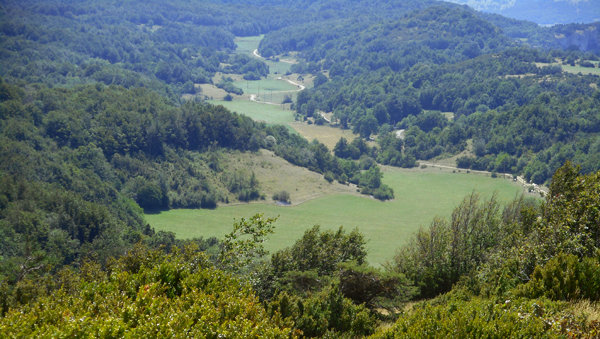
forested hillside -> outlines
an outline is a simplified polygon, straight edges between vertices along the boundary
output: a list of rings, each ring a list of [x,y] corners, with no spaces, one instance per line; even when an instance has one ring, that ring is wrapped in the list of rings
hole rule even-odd
[[[600,332],[598,305],[600,285],[600,100],[596,25],[567,25],[548,29],[439,1],[252,0],[168,1],[9,1],[0,4],[0,337],[96,336],[105,337],[373,337],[596,337]],[[550,187],[544,200],[521,196],[507,203],[472,193],[448,216],[431,216],[431,222],[397,250],[386,265],[374,267],[367,263],[366,239],[359,229],[310,226],[294,244],[270,254],[263,247],[278,218],[259,214],[234,220],[232,231],[222,238],[180,239],[170,232],[156,232],[144,219],[144,214],[177,208],[218,208],[223,204],[267,199],[253,170],[223,165],[240,152],[251,159],[262,149],[290,165],[309,169],[325,185],[336,181],[379,202],[393,198],[395,192],[383,182],[384,165],[415,168],[420,160],[452,160],[461,168],[511,173]],[[283,57],[291,65],[287,75],[306,84],[293,83],[296,124],[326,124],[354,131],[360,136],[350,141],[342,137],[332,150],[317,140],[309,141],[285,126],[260,122],[204,101],[201,84],[225,90],[231,100],[241,100],[235,81],[257,81],[271,74],[268,64]],[[257,55],[235,53],[237,37],[263,35]],[[272,198],[285,205],[290,193],[281,190]]]
[[[280,27],[292,17],[289,10],[273,8],[262,12],[242,10],[239,6],[222,3],[191,3],[182,1],[166,3],[138,1],[115,3],[107,1],[9,1],[4,4],[0,13],[2,20],[1,30],[2,68],[0,75],[8,81],[19,79],[31,82],[42,82],[52,85],[72,85],[91,82],[120,85],[126,87],[148,87],[178,98],[180,93],[195,93],[194,84],[210,82],[216,71],[226,71],[221,65],[227,63],[239,68],[249,65],[247,71],[255,71],[262,63],[247,59],[229,59],[228,52],[235,48],[234,35],[256,35],[271,29]],[[280,19],[268,20],[258,20],[262,15],[275,18],[283,14]],[[277,12],[278,16],[268,15]]]
[[[378,159],[381,163],[411,167],[416,163],[410,159],[426,160],[441,156],[450,156],[468,149],[472,154],[456,163],[461,167],[518,174],[537,183],[544,183],[566,159],[575,159],[587,173],[599,169],[598,155],[598,75],[575,75],[562,71],[559,61],[596,68],[597,55],[573,51],[532,49],[513,39],[500,28],[469,9],[441,4],[406,14],[402,17],[383,22],[326,22],[321,26],[309,25],[287,28],[268,34],[260,46],[261,53],[282,53],[297,51],[304,62],[293,66],[297,72],[320,73],[314,87],[299,94],[295,108],[300,115],[309,117],[330,111],[341,128],[351,128],[366,138],[377,133],[380,146]],[[397,129],[405,130],[404,139],[392,142],[385,136]],[[450,121],[440,113],[451,112],[453,117]]]

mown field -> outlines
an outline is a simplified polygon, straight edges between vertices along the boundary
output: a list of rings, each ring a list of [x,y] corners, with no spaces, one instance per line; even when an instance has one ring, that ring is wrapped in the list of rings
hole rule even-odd
[[[263,96],[267,95],[267,100],[271,91],[274,94],[278,92],[290,92],[298,90],[297,86],[295,86],[284,80],[278,79],[268,78],[266,79],[249,81],[245,80],[235,81],[234,85],[240,88],[242,88],[245,94],[255,94]]]
[[[211,100],[207,102],[217,105],[221,105],[234,112],[248,116],[257,121],[265,122],[271,124],[288,124],[294,121],[294,115],[293,111],[282,109],[282,105],[273,105],[257,103],[250,101],[233,101]]]
[[[260,42],[263,39],[264,35],[260,35],[261,36],[238,37],[234,40],[237,46],[236,53],[242,54],[246,54],[251,55],[255,49],[257,49]]]
[[[249,98],[251,94],[256,96],[256,100],[278,104],[282,103],[286,96],[293,100],[296,98],[299,87],[290,83],[281,77],[276,77],[270,74],[269,77],[265,79],[250,81],[245,80],[235,81],[234,86],[241,88],[244,92],[244,98]]]
[[[276,206],[268,196],[265,202],[227,206],[221,206],[214,210],[174,210],[146,216],[148,222],[158,230],[174,231],[179,238],[186,238],[215,236],[220,237],[231,231],[231,226],[235,218],[248,217],[260,212],[269,217],[279,216],[275,232],[266,243],[266,247],[272,251],[291,245],[308,228],[318,224],[327,229],[336,229],[341,225],[349,229],[358,227],[367,237],[368,261],[374,264],[381,264],[392,258],[399,246],[407,242],[419,227],[428,225],[435,216],[449,217],[451,212],[465,196],[473,191],[480,192],[482,196],[489,196],[495,192],[500,200],[508,201],[523,191],[522,187],[508,180],[464,173],[456,173],[432,168],[423,170],[419,169],[407,170],[386,167],[384,181],[394,189],[396,198],[392,201],[382,202],[368,197],[338,193],[326,195],[295,206]],[[295,180],[291,177],[287,180]]]
[[[308,124],[303,122],[295,121],[289,124],[292,128],[309,141],[316,139],[327,146],[332,151],[336,143],[343,137],[350,141],[354,140],[359,135],[352,133],[352,130],[344,130],[339,128],[331,127],[327,125],[322,125]]]
[[[559,62],[551,63],[536,63],[537,66],[540,67],[555,65],[559,65],[564,72],[575,74],[579,74],[580,73],[584,75],[600,75],[600,68],[598,68],[599,61],[589,61],[596,66],[594,68],[590,67],[583,67],[579,65],[572,66],[567,64],[564,64]]]

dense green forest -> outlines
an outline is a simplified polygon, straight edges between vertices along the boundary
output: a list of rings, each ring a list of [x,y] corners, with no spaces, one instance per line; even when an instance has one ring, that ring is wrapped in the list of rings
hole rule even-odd
[[[593,31],[597,25],[568,25],[546,28],[437,1],[252,0],[170,1],[10,1],[0,4],[0,337],[96,336],[105,337],[172,336],[225,337],[442,337],[594,337],[600,334],[600,211],[600,76],[567,73],[562,67],[598,68],[597,34],[571,45],[569,37],[580,31]],[[448,217],[434,217],[381,268],[366,263],[366,240],[359,229],[325,230],[315,225],[290,247],[268,254],[262,244],[274,230],[276,218],[260,215],[237,220],[224,238],[176,239],[172,232],[157,232],[144,221],[144,214],[172,208],[216,208],[220,204],[267,199],[253,171],[222,166],[232,152],[254,153],[261,149],[322,175],[326,180],[354,184],[360,192],[381,200],[392,199],[395,193],[382,182],[381,164],[413,168],[419,161],[458,155],[457,167],[511,173],[550,187],[544,200],[520,197],[506,204],[472,193]],[[298,93],[293,105],[299,120],[321,121],[321,113],[331,113],[336,127],[353,129],[360,137],[351,141],[341,138],[332,150],[317,141],[308,141],[286,127],[262,123],[202,101],[199,84],[212,84],[234,94],[240,90],[230,77],[252,81],[270,74],[265,60],[235,53],[234,37],[266,34],[258,49],[264,58],[292,57],[298,61],[290,67],[293,74],[314,76],[313,86]],[[182,94],[200,94],[186,101]],[[275,199],[285,201],[285,191]]]
[[[459,167],[518,174],[536,183],[545,183],[565,160],[573,159],[582,165],[585,172],[598,171],[598,138],[599,76],[564,73],[554,60],[561,60],[565,63],[596,66],[588,60],[599,60],[597,55],[574,50],[536,49],[513,39],[515,30],[539,40],[548,35],[542,29],[506,19],[485,20],[486,16],[480,15],[468,9],[449,5],[437,5],[382,22],[374,20],[355,23],[351,19],[289,27],[267,34],[260,47],[261,54],[278,54],[296,51],[303,62],[293,66],[294,71],[321,74],[316,80],[314,88],[303,91],[297,98],[296,109],[299,115],[310,117],[322,112],[331,112],[341,128],[351,128],[365,138],[378,133],[379,152],[376,156],[379,162],[404,167],[415,166],[413,159],[427,160],[440,156],[449,156],[467,149],[467,141],[472,143],[472,156],[458,160]],[[398,129],[406,130],[404,140],[396,140],[388,134]],[[444,112],[453,112],[453,120],[443,117]],[[551,36],[567,28],[558,27]],[[544,47],[558,47],[549,42]]]

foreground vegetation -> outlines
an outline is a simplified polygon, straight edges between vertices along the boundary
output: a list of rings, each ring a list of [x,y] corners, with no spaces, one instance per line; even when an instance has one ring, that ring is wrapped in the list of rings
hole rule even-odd
[[[246,284],[212,267],[205,256],[188,248],[168,255],[157,251],[149,251],[142,247],[136,247],[133,251],[111,263],[104,269],[94,263],[86,263],[79,273],[69,269],[60,271],[54,284],[59,290],[45,296],[21,310],[10,311],[3,316],[0,333],[4,337],[76,337],[83,336],[106,337],[159,337],[174,336],[215,337],[219,336],[288,338],[292,333],[278,314],[269,315],[261,305]],[[49,288],[49,285],[31,287],[40,289]]]
[[[583,176],[569,163],[555,174],[549,195],[544,203],[520,198],[502,206],[495,198],[483,199],[475,194],[466,197],[448,219],[434,219],[430,226],[419,231],[384,270],[366,265],[365,237],[357,230],[322,230],[317,226],[308,230],[291,246],[276,252],[266,261],[263,240],[272,233],[275,220],[258,215],[240,219],[218,244],[207,245],[205,254],[196,247],[173,243],[162,248],[172,254],[149,250],[140,244],[119,260],[110,260],[103,266],[87,260],[77,268],[63,268],[57,274],[42,280],[22,279],[14,291],[3,289],[3,315],[0,319],[0,334],[5,335],[106,335],[127,336],[139,334],[177,335],[183,332],[209,336],[228,333],[235,336],[324,336],[425,337],[443,334],[460,337],[496,336],[507,337],[595,337],[600,331],[597,306],[600,277],[599,198],[600,172]],[[247,285],[233,276],[251,277]],[[392,326],[378,327],[384,321],[394,321]],[[416,299],[409,308],[403,303]]]

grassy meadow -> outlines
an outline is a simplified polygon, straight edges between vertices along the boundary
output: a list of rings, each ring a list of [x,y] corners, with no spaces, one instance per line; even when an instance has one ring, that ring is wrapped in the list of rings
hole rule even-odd
[[[294,111],[283,109],[281,105],[272,105],[253,102],[248,100],[242,101],[243,100],[235,101],[211,100],[207,102],[217,105],[222,105],[231,111],[246,115],[257,121],[265,122],[271,124],[282,124],[286,125],[290,123],[294,122]]]
[[[600,75],[600,68],[583,67],[578,65],[574,66],[568,65],[561,65],[563,71],[574,74],[578,74],[580,73],[586,75]]]
[[[254,50],[257,49],[260,42],[263,39],[264,35],[259,36],[238,37],[234,39],[237,46],[236,53],[243,54],[252,55]]]
[[[251,81],[243,80],[235,81],[234,85],[240,88],[244,91],[244,98],[248,98],[252,95],[256,95],[258,101],[263,101],[277,104],[282,103],[285,97],[288,96],[293,100],[295,100],[299,88],[282,78],[270,75],[265,79]]]
[[[245,94],[255,94],[260,95],[264,97],[266,95],[268,100],[268,96],[272,91],[274,95],[276,92],[289,91],[296,91],[298,88],[295,86],[284,80],[280,79],[266,78],[268,79],[254,80],[250,81],[246,80],[235,81],[233,84],[238,87],[243,89]]]
[[[331,151],[333,149],[341,137],[343,137],[350,141],[354,140],[358,135],[353,133],[351,130],[344,130],[339,128],[331,127],[327,125],[319,125],[311,124],[311,125],[298,121],[294,121],[289,124],[291,127],[306,139],[310,141],[316,139],[327,146]]]
[[[599,61],[589,61],[597,67],[593,67],[595,68],[589,67],[583,67],[579,65],[572,66],[567,64],[563,64],[562,62],[548,63],[535,63],[539,67],[554,65],[557,65],[561,67],[563,71],[569,73],[574,74],[578,74],[580,73],[584,75],[600,75],[600,68],[598,68]]]
[[[381,264],[392,258],[398,247],[407,242],[420,226],[427,226],[435,216],[449,217],[451,212],[467,194],[475,191],[487,197],[495,192],[501,201],[508,201],[523,191],[522,187],[508,180],[472,174],[460,173],[431,168],[407,170],[385,167],[384,181],[394,189],[396,198],[392,201],[382,202],[368,197],[345,193],[337,193],[325,195],[294,206],[279,206],[270,201],[270,196],[263,202],[225,206],[221,206],[213,210],[174,210],[146,216],[148,222],[158,230],[173,231],[180,238],[204,237],[213,236],[221,237],[230,232],[234,218],[249,217],[257,213],[262,213],[266,216],[273,217],[279,216],[276,226],[275,234],[271,235],[265,246],[271,251],[283,248],[290,245],[302,235],[304,231],[314,225],[320,225],[325,229],[336,229],[341,225],[348,229],[356,227],[367,237],[368,260],[373,264]]]
[[[283,105],[273,105],[241,100],[237,101],[209,100],[207,102],[217,105],[221,105],[234,112],[248,116],[257,121],[261,121],[270,124],[282,124],[288,127],[311,142],[314,138],[324,144],[331,150],[342,136],[350,141],[358,136],[350,130],[345,130],[324,125],[307,124],[299,121],[295,121],[293,111],[283,108]]]

